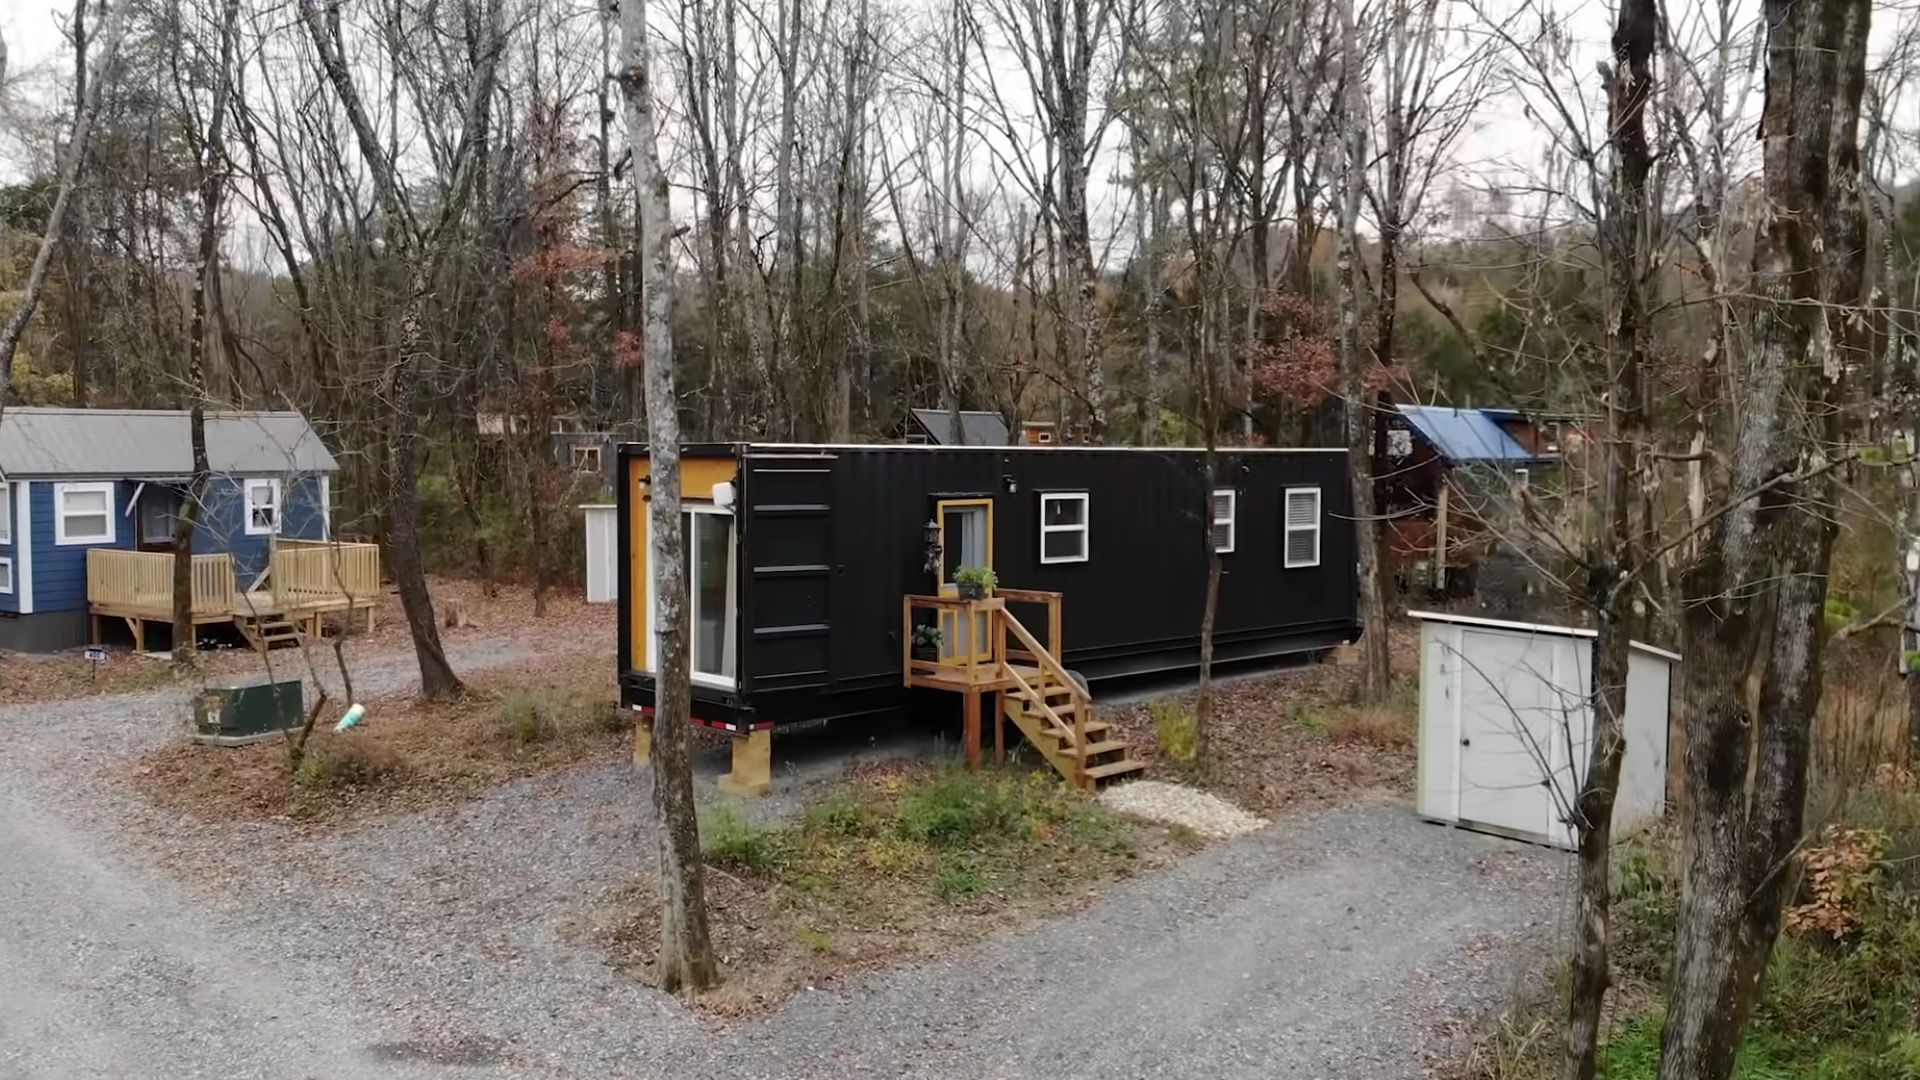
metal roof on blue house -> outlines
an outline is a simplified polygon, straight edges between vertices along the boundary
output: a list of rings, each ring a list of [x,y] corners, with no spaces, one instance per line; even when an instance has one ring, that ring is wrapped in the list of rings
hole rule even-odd
[[[101,478],[149,480],[185,479],[193,473],[189,417],[186,411],[76,408],[9,408],[0,414],[0,479],[46,479]],[[208,412],[204,420],[211,473],[226,476],[278,476],[335,472],[338,463],[303,415],[291,411]]]
[[[1507,433],[1498,423],[1497,419],[1519,419],[1521,414],[1509,409],[1480,409],[1400,404],[1395,407],[1435,451],[1452,462],[1506,462],[1516,464],[1557,460],[1557,455],[1533,453]]]

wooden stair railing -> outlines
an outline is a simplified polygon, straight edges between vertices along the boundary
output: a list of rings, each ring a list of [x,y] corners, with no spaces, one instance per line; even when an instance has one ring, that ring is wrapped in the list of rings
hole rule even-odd
[[[1110,727],[1094,720],[1092,696],[1059,660],[1056,649],[1044,648],[1018,619],[1004,609],[998,613],[1001,626],[995,633],[1010,632],[1038,665],[1037,685],[1029,683],[1011,663],[1002,660],[1004,676],[1013,688],[1004,705],[1007,714],[1056,770],[1078,789],[1089,789],[1101,781],[1143,770],[1145,764],[1131,755],[1129,744],[1120,740],[1089,741]],[[1062,691],[1068,699],[1063,706],[1055,706],[1048,697]],[[1060,714],[1063,710],[1072,712],[1071,725]],[[1027,722],[1037,716],[1040,722],[1033,731]],[[1051,748],[1046,744],[1049,737],[1059,744]],[[1057,628],[1052,637],[1058,642]]]
[[[1103,781],[1138,772],[1145,767],[1125,741],[1109,737],[1113,727],[1094,718],[1092,696],[1061,662],[1061,595],[1056,592],[1002,589],[986,600],[963,600],[956,597],[908,595],[903,602],[902,641],[904,684],[967,694],[969,764],[978,760],[978,705],[980,696],[999,694],[994,747],[1000,752],[1000,723],[1010,719],[1047,762],[1076,788],[1088,789]],[[947,644],[939,658],[914,656],[911,646],[916,614],[932,614]],[[1006,606],[1010,603],[1042,604],[1047,608],[1047,640],[1044,645]]]

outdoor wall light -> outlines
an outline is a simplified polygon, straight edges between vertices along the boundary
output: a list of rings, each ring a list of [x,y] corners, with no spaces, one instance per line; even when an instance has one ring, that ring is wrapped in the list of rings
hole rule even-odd
[[[1017,492],[1018,488],[1017,483],[1011,474],[1003,474],[1003,481],[1006,492],[1010,494]]]

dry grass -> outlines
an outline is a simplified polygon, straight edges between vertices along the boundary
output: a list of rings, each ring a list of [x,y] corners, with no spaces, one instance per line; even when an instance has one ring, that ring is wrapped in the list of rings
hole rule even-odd
[[[1097,887],[1164,862],[1198,843],[1190,835],[1121,816],[1067,789],[1048,773],[994,769],[975,774],[896,762],[859,771],[812,802],[796,822],[773,828],[754,825],[727,805],[703,820],[708,912],[725,983],[697,1001],[710,1016],[739,1017],[767,1010],[802,988],[826,984],[869,970],[916,962],[1090,901]],[[620,966],[648,980],[658,951],[658,901],[655,883],[647,877],[620,895],[599,933]]]
[[[0,706],[153,689],[179,681],[184,685],[198,685],[209,679],[263,674],[260,658],[234,638],[235,646],[201,651],[197,670],[176,676],[166,659],[135,654],[123,646],[109,647],[106,663],[94,666],[78,649],[49,654],[0,654]],[[587,605],[579,589],[551,589],[545,617],[535,617],[531,588],[502,584],[491,597],[480,582],[435,578],[428,583],[438,611],[443,612],[448,601],[459,601],[471,616],[471,626],[441,629],[442,641],[453,647],[464,641],[509,639],[523,635],[550,643],[554,628],[564,626],[570,639],[605,642],[610,656],[616,605]],[[349,664],[411,650],[411,639],[397,595],[386,595],[373,634],[356,633],[348,637],[344,649]],[[280,649],[272,653],[276,670],[302,670],[305,662],[296,650]],[[330,649],[314,651],[314,661],[331,674],[334,664]],[[219,633],[215,628],[203,628],[203,636]]]
[[[1101,709],[1101,718],[1114,722],[1154,765],[1154,774],[1199,784],[1262,816],[1370,801],[1407,798],[1412,792],[1415,774],[1416,714],[1412,686],[1417,670],[1417,629],[1405,623],[1393,626],[1391,650],[1397,689],[1388,700],[1376,705],[1354,705],[1358,668],[1324,663],[1216,685],[1206,760],[1183,765],[1160,752],[1154,710],[1164,718],[1174,710],[1165,702]],[[1191,690],[1178,695],[1177,704],[1190,712],[1197,696]]]
[[[627,752],[631,744],[630,721],[616,704],[612,666],[598,656],[495,671],[474,681],[467,697],[451,702],[426,702],[408,694],[367,700],[367,718],[362,727],[338,735],[330,727],[337,714],[323,717],[298,771],[290,770],[287,744],[277,740],[236,748],[202,747],[183,738],[134,760],[126,770],[133,783],[159,807],[207,821],[286,820],[327,823],[464,801],[500,783]]]

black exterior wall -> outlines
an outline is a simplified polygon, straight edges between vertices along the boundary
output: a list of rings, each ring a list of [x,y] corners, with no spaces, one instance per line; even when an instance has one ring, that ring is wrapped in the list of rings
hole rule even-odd
[[[1197,667],[1212,489],[1235,489],[1234,551],[1225,554],[1214,648],[1222,663],[1322,649],[1358,637],[1354,539],[1345,451],[1236,449],[1217,452],[1213,478],[1203,476],[1203,454],[1191,449],[704,445],[686,448],[690,456],[729,456],[737,460],[738,688],[729,692],[696,685],[696,717],[711,723],[777,727],[899,712],[910,700],[901,683],[902,596],[938,591],[926,564],[926,526],[942,498],[991,498],[994,566],[1002,587],[1062,592],[1065,662],[1091,680]],[[646,453],[643,446],[623,447],[619,501],[622,699],[627,705],[649,705],[653,696],[650,676],[634,670],[629,583],[630,501],[637,490],[625,463]],[[1086,492],[1089,527],[1085,562],[1041,563],[1040,503],[1045,492]],[[1284,492],[1302,486],[1321,491],[1319,565],[1287,569],[1282,555]]]

